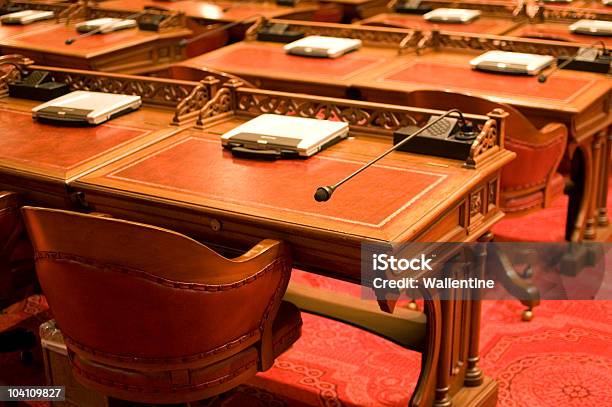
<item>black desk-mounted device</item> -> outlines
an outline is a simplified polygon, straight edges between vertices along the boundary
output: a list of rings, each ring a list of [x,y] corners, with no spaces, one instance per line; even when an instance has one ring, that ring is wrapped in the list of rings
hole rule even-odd
[[[467,124],[461,123],[459,119],[447,117],[442,120],[434,124],[428,129],[415,136],[398,148],[399,151],[404,151],[408,152],[461,160],[465,160],[468,158],[472,144],[477,135],[477,133],[471,125]],[[410,125],[406,127],[401,128],[394,132],[394,145],[398,144],[406,138],[422,128],[423,126]],[[427,123],[428,125],[438,119],[440,116],[432,116]]]
[[[399,0],[394,7],[394,11],[398,13],[411,14],[425,14],[433,10],[433,7],[429,6],[422,5],[422,0]]]
[[[290,7],[296,6],[299,0],[276,0],[276,4],[282,6],[292,6]]]
[[[560,69],[566,69],[607,74],[610,70],[612,59],[612,55],[610,51],[605,48],[601,49],[590,47],[592,48],[581,48],[578,52],[576,56],[562,56],[557,58],[557,66],[563,67]]]
[[[169,10],[164,8],[153,6],[145,6],[144,10],[144,14],[138,18],[138,26],[140,30],[147,31],[159,31],[160,26],[161,22],[165,20],[167,16],[162,14],[150,14],[145,11],[151,10],[165,12]]]
[[[9,96],[19,98],[41,101],[48,101],[64,95],[70,92],[69,86],[65,83],[56,82],[51,79],[48,71],[36,70],[31,72],[23,80],[13,83],[9,83]]]
[[[304,33],[300,31],[290,29],[289,24],[281,23],[267,23],[257,32],[257,39],[260,41],[264,41],[285,43],[289,43],[295,41],[304,37]]]

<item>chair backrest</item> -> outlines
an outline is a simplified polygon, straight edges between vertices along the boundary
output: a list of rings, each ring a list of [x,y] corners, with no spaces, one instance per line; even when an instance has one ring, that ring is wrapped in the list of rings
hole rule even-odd
[[[486,115],[496,108],[500,108],[509,114],[506,121],[505,147],[517,154],[516,159],[503,168],[500,185],[502,193],[506,191],[533,190],[534,186],[545,188],[556,171],[565,150],[567,135],[567,130],[563,124],[552,123],[541,129],[536,128],[523,114],[510,105],[499,103],[483,98],[458,93],[430,90],[419,90],[407,94],[407,105],[444,110],[456,108],[464,112],[469,113]]]
[[[18,194],[14,192],[0,191],[0,309],[22,298],[25,292],[34,281],[32,249],[24,229],[20,211],[21,200]]]
[[[140,369],[165,369],[205,366],[233,355],[267,337],[289,280],[291,263],[287,246],[278,241],[264,240],[241,257],[231,260],[223,257],[207,247],[183,235],[156,227],[110,218],[50,209],[23,207],[23,214],[35,251],[36,267],[41,286],[69,349],[82,357],[110,365]]]

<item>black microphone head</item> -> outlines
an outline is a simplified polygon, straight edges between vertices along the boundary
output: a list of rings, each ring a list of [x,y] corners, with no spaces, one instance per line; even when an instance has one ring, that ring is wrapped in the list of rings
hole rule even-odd
[[[65,40],[65,44],[67,45],[71,45],[75,40],[74,38],[70,38],[70,39]]]
[[[547,81],[547,76],[543,74],[542,74],[538,76],[538,82],[543,83]]]
[[[324,187],[319,187],[316,191],[314,195],[314,197],[315,201],[319,202],[323,202],[328,201],[331,197],[334,191],[334,188],[330,186],[326,186]]]

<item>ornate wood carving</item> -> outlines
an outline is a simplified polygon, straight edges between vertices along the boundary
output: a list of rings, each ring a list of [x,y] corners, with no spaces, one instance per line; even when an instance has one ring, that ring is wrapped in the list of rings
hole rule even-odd
[[[547,7],[542,7],[541,16],[544,21],[559,20],[569,20],[573,21],[581,19],[595,19],[599,20],[612,21],[612,13],[605,11],[599,12],[593,9],[582,9],[570,7],[560,7],[551,6]]]
[[[325,23],[305,22],[290,20],[273,19],[268,21],[271,23],[277,23],[288,24],[292,30],[297,30],[302,32],[306,35],[317,35],[360,39],[365,44],[375,45],[379,47],[388,47],[397,48],[411,31],[406,29],[339,24]],[[262,19],[256,23],[247,33],[249,39],[254,39],[258,30],[263,26],[266,21]]]
[[[8,96],[8,84],[20,80],[22,74],[27,67],[34,63],[31,59],[15,54],[10,55],[5,55],[0,57],[0,98]]]
[[[469,203],[470,218],[473,218],[479,214],[483,213],[482,190],[479,190],[470,194]]]
[[[186,17],[184,13],[175,11],[163,11],[150,9],[143,15],[137,17],[138,20],[144,19],[148,16],[162,16],[166,17],[159,23],[159,31],[167,30],[186,27]],[[92,19],[109,17],[114,18],[127,18],[137,13],[123,10],[112,10],[93,7],[88,7],[86,11],[86,19]]]
[[[267,113],[302,117],[344,121],[348,123],[353,130],[391,136],[394,130],[413,124],[424,124],[435,111],[410,107],[402,107],[376,103],[351,101],[349,100],[290,94],[287,93],[237,87],[240,82],[228,81],[221,90],[202,108],[197,124],[202,127],[205,120],[222,113],[229,112],[251,116]],[[485,116],[465,115],[481,131],[471,147],[470,156],[464,165],[468,168],[476,168],[477,164],[495,151],[498,151],[503,138],[498,137],[498,126],[503,126],[506,113],[501,110]]]
[[[556,56],[562,56],[573,55],[580,49],[579,45],[563,42],[544,40],[522,39],[517,37],[485,35],[477,34],[461,34],[446,32],[441,32],[433,31],[430,38],[429,38],[417,47],[417,51],[430,47],[436,49],[445,48],[478,50],[482,51],[499,50],[514,52],[543,54]]]
[[[497,136],[498,135],[496,121],[493,119],[489,119],[484,125],[481,130],[481,131],[472,144],[469,155],[466,161],[465,166],[469,168],[474,168],[477,166],[477,162],[483,159],[492,152],[496,151],[500,145],[500,141]]]

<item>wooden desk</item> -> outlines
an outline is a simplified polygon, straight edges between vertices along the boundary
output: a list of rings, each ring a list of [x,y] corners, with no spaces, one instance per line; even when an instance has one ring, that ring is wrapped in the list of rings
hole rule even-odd
[[[575,43],[590,45],[596,42],[603,41],[607,47],[612,47],[612,37],[596,36],[570,33],[569,26],[573,23],[571,22],[555,22],[533,23],[526,23],[521,25],[508,33],[507,35],[516,37],[541,39],[555,41],[565,41]]]
[[[373,26],[381,26],[413,29],[417,29],[422,31],[441,30],[449,32],[457,32],[476,33],[500,35],[504,34],[512,30],[518,26],[520,22],[507,18],[488,16],[483,16],[467,24],[455,24],[433,23],[424,20],[423,15],[418,15],[395,13],[382,13],[364,20],[358,21],[357,24]]]
[[[29,66],[28,70],[48,70],[56,81],[68,83],[73,90],[112,91],[116,93],[140,94],[144,104],[139,110],[116,118],[109,122],[96,127],[70,127],[39,123],[32,120],[30,109],[41,102],[6,97],[0,99],[0,125],[2,132],[0,139],[0,188],[23,193],[27,202],[62,208],[76,207],[78,199],[68,189],[67,184],[72,180],[92,170],[171,135],[181,127],[170,123],[181,125],[190,118],[194,119],[194,111],[186,104],[180,102],[189,95],[202,97],[205,101],[216,81],[204,83],[141,78],[47,67]]]
[[[75,180],[70,186],[82,194],[90,209],[168,227],[184,232],[206,243],[227,249],[242,250],[263,237],[279,239],[290,243],[297,267],[360,284],[360,248],[362,242],[381,243],[420,241],[476,241],[502,216],[497,204],[499,171],[514,155],[500,148],[493,131],[504,117],[468,116],[484,129],[479,142],[492,141],[489,149],[475,149],[476,168],[468,168],[459,161],[401,153],[395,153],[336,192],[330,203],[316,203],[312,196],[317,186],[332,182],[346,175],[391,145],[392,129],[411,121],[410,117],[425,121],[432,112],[397,106],[364,103],[242,88],[239,83],[229,83],[214,98],[215,102],[200,112],[202,129],[187,129],[148,148]],[[426,292],[427,338],[420,349],[423,353],[423,368],[411,406],[431,406],[436,398],[441,402],[452,399],[464,406],[477,405],[478,401],[495,402],[495,384],[482,376],[476,364],[479,301],[473,297],[466,309],[460,302],[447,301],[439,304],[437,298]],[[307,160],[267,162],[238,159],[223,151],[219,141],[220,134],[262,112],[286,114],[294,111],[299,105],[299,114],[306,117],[338,115],[351,124],[351,139],[342,142]],[[386,302],[380,301],[384,309],[393,310]],[[300,288],[293,287],[288,295],[294,295]],[[370,199],[373,194],[380,198],[374,202]],[[389,181],[381,184],[382,176]]]
[[[577,188],[575,197],[578,202],[575,213],[570,214],[568,232],[572,240],[596,238],[596,227],[607,225],[606,205],[603,197],[607,196],[607,168],[609,164],[609,148],[610,126],[612,122],[611,99],[611,81],[603,75],[565,70],[558,72],[542,85],[535,77],[517,77],[472,71],[468,62],[478,53],[459,50],[446,50],[442,52],[433,52],[418,56],[410,55],[398,56],[393,63],[387,64],[383,68],[370,70],[353,79],[353,86],[360,90],[360,95],[367,100],[401,103],[406,93],[421,89],[436,89],[471,94],[510,104],[518,108],[539,127],[553,121],[564,123],[568,126],[570,141],[568,148],[568,156],[577,162],[582,169],[574,178]]]
[[[80,69],[88,69],[112,72],[132,73],[141,71],[154,65],[162,65],[177,61],[183,58],[182,50],[179,44],[180,40],[188,36],[191,32],[183,27],[162,32],[142,31],[136,28],[82,38],[70,45],[65,44],[66,40],[78,35],[73,25],[55,24],[43,30],[32,32],[27,31],[21,34],[0,40],[0,51],[4,54],[20,54],[28,57],[42,64]]]
[[[337,59],[325,59],[286,55],[282,48],[284,44],[255,41],[245,41],[222,48],[197,57],[184,60],[170,68],[172,77],[179,79],[186,79],[184,67],[194,71],[207,67],[235,74],[262,88],[282,91],[287,90],[337,97],[344,97],[352,79],[358,74],[366,70],[381,66],[393,59],[397,53],[399,45],[407,35],[407,31],[393,28],[369,27],[353,25],[296,22],[288,20],[271,20],[275,22],[289,23],[308,35],[349,36],[362,39],[363,47],[357,51]],[[254,36],[257,26],[253,26],[248,37]],[[188,74],[195,75],[195,71]],[[200,79],[196,76],[188,76]]]
[[[520,52],[538,52],[556,55],[574,55],[579,48],[579,44],[522,39],[478,34],[447,33],[435,31],[431,33],[390,28],[358,26],[346,27],[342,25],[285,21],[293,28],[312,34],[359,38],[365,42],[361,50],[334,60],[315,60],[305,57],[288,57],[280,51],[281,44],[248,41],[183,62],[179,66],[190,68],[189,77],[198,79],[194,72],[203,66],[209,66],[242,76],[258,86],[276,90],[286,90],[338,97],[344,92],[345,97],[403,104],[405,93],[419,89],[439,89],[470,93],[513,105],[540,127],[552,121],[562,122],[568,126],[571,142],[568,146],[568,156],[580,163],[582,173],[573,177],[577,185],[576,200],[580,202],[570,221],[569,232],[574,240],[596,237],[596,226],[605,226],[608,222],[606,207],[608,154],[601,152],[610,148],[608,128],[611,122],[610,105],[610,81],[604,75],[572,71],[560,71],[544,84],[538,83],[537,78],[504,76],[474,72],[468,67],[469,60],[484,51],[494,49],[514,50]],[[378,57],[379,62],[368,65],[363,59]],[[253,38],[258,26],[254,26],[249,38]],[[242,52],[249,57],[236,59]],[[255,58],[260,51],[265,57]],[[292,58],[290,67],[286,63]],[[177,75],[183,74],[176,69]],[[424,54],[419,56],[414,51]]]
[[[316,93],[320,83],[330,80],[326,95],[340,97],[344,96],[352,78],[360,72],[390,62],[395,51],[382,49],[368,48],[363,48],[338,60],[315,58],[287,55],[282,48],[283,44],[255,42],[240,42],[182,62],[170,68],[172,77],[181,78],[180,66],[196,69],[207,67],[235,74],[242,77],[259,87],[278,90],[287,89],[297,92]]]

